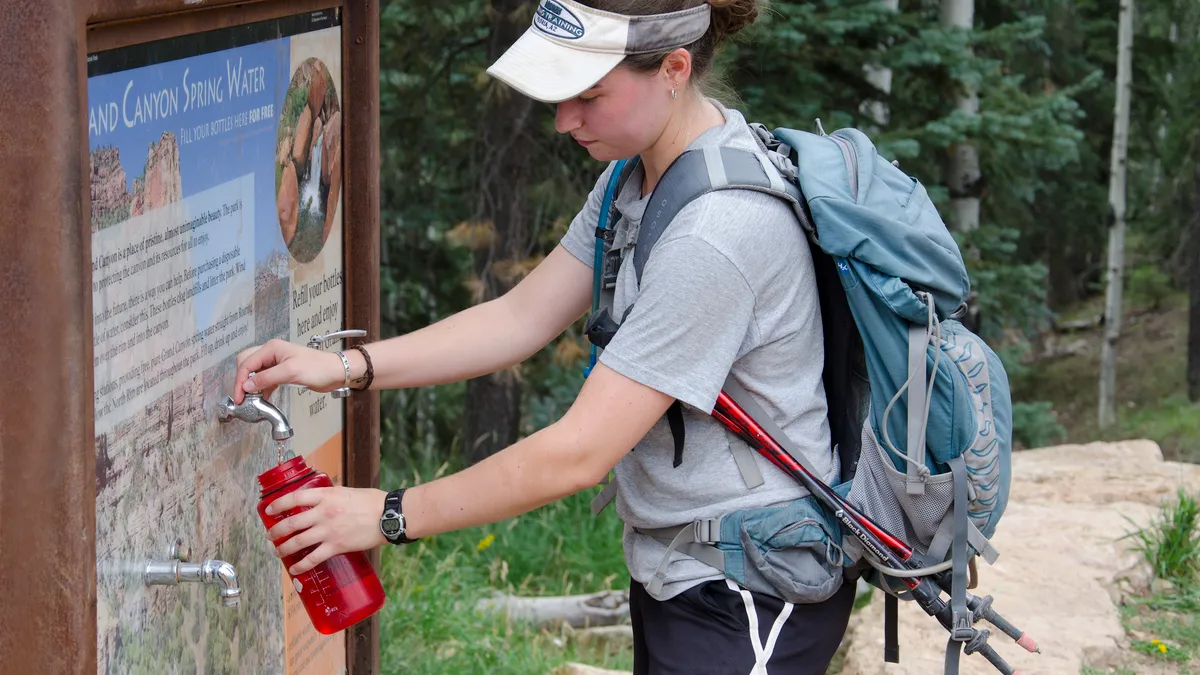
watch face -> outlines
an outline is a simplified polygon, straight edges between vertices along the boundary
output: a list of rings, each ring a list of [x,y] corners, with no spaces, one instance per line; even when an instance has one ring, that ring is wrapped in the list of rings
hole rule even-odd
[[[401,520],[397,517],[386,517],[381,520],[381,531],[389,538],[394,537],[402,532]]]

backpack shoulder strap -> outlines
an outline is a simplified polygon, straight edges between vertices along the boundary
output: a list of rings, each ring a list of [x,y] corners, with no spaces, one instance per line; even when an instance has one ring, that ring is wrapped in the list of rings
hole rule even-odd
[[[604,248],[608,234],[612,230],[613,216],[616,210],[615,204],[617,196],[628,181],[639,163],[639,158],[622,159],[615,162],[603,196],[595,236],[593,302],[592,312],[598,311],[601,297],[601,287],[603,272],[603,258]]]
[[[653,248],[679,212],[692,201],[701,196],[717,190],[730,189],[751,189],[775,195],[789,201],[798,212],[802,209],[802,198],[799,189],[794,183],[784,180],[769,162],[756,153],[739,149],[713,146],[684,152],[669,167],[655,188],[640,227],[633,259],[636,277],[640,285],[644,269]]]
[[[617,196],[631,177],[640,162],[640,158],[635,157],[631,159],[622,159],[615,162],[603,196],[595,234],[593,273],[593,290],[592,315],[589,319],[588,334],[592,331],[591,323],[593,319],[601,319],[600,310],[605,270],[605,245],[611,241],[613,218],[616,212],[616,205]],[[592,339],[589,355],[589,361],[584,370],[584,378],[588,376],[597,363],[597,339]],[[606,338],[600,338],[604,345],[612,337],[609,333]]]
[[[638,233],[633,259],[635,274],[640,287],[645,266],[656,243],[681,210],[698,197],[717,190],[732,189],[750,189],[778,196],[791,203],[799,214],[802,210],[802,198],[798,187],[789,181],[785,181],[768,161],[751,151],[713,146],[684,152],[671,165],[655,187]],[[734,445],[734,459],[748,488],[760,486],[764,481],[749,449],[740,445]],[[677,467],[681,464],[684,439],[684,428],[681,405],[676,400],[668,410],[667,416],[675,446],[673,465]],[[729,392],[740,405],[758,407],[740,387],[737,393]]]

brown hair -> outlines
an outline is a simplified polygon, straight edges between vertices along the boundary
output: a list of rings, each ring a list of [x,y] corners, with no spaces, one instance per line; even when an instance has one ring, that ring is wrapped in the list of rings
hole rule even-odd
[[[692,74],[701,91],[707,94],[714,89],[726,89],[711,72],[713,61],[716,55],[732,36],[751,24],[757,19],[763,0],[577,0],[583,4],[599,10],[632,16],[667,13],[696,7],[707,2],[711,7],[711,23],[705,34],[693,43],[684,46],[692,55]],[[628,55],[621,65],[640,72],[657,71],[668,52]]]

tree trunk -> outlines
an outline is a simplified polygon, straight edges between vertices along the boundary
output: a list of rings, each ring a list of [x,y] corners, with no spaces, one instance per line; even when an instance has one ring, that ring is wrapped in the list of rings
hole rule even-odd
[[[865,79],[882,94],[881,98],[865,101],[859,110],[869,119],[877,130],[885,129],[889,124],[890,113],[887,101],[890,97],[892,80],[892,69],[882,66],[864,65]],[[889,11],[895,13],[899,11],[899,0],[881,0],[881,4]],[[881,51],[886,51],[887,45],[880,45]]]
[[[1158,194],[1163,172],[1162,161],[1163,147],[1166,141],[1169,111],[1164,108],[1160,111],[1157,131],[1158,147],[1152,166],[1150,211],[1153,215],[1158,213],[1160,205]],[[1168,32],[1168,39],[1173,48],[1178,41],[1179,31],[1179,24],[1175,21],[1170,22]],[[1166,90],[1170,91],[1174,84],[1174,65],[1168,68],[1166,75]]]
[[[498,83],[489,83],[480,124],[482,145],[479,220],[491,223],[493,234],[490,244],[475,251],[475,269],[482,291],[478,299],[484,302],[501,296],[516,283],[513,273],[514,263],[529,256],[531,232],[524,207],[532,140],[529,135],[534,108],[531,99]],[[513,370],[506,370],[467,381],[463,449],[467,460],[474,463],[515,442],[519,434],[521,386]],[[499,57],[528,27],[528,4],[523,0],[493,0],[491,4],[491,34],[488,51],[490,63]]]
[[[1116,352],[1122,324],[1122,296],[1124,276],[1124,260],[1126,193],[1126,160],[1129,129],[1134,0],[1121,0],[1120,5],[1115,113],[1110,172],[1109,214],[1110,218],[1104,339],[1102,344],[1098,420],[1101,430],[1116,423]]]
[[[1187,241],[1187,245],[1190,250],[1188,269],[1189,314],[1187,370],[1188,396],[1191,401],[1200,403],[1200,158],[1196,163],[1195,208]]]
[[[958,142],[952,147],[946,174],[947,185],[951,199],[950,209],[952,226],[959,232],[969,232],[978,228],[980,220],[980,200],[983,186],[978,151],[974,144],[969,139]],[[941,25],[969,31],[973,30],[974,0],[941,0]],[[955,92],[955,108],[967,116],[977,116],[979,108],[977,93],[972,85],[962,85],[962,89]]]

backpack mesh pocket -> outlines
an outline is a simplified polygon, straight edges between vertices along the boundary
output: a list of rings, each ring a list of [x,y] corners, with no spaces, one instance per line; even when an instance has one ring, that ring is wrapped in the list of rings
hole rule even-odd
[[[942,521],[949,512],[953,502],[953,478],[951,473],[930,476],[926,479],[924,495],[909,495],[906,489],[906,475],[897,470],[886,450],[879,446],[869,424],[864,424],[860,459],[848,498],[849,502],[890,533],[904,539],[907,544],[923,549],[927,548]]]

